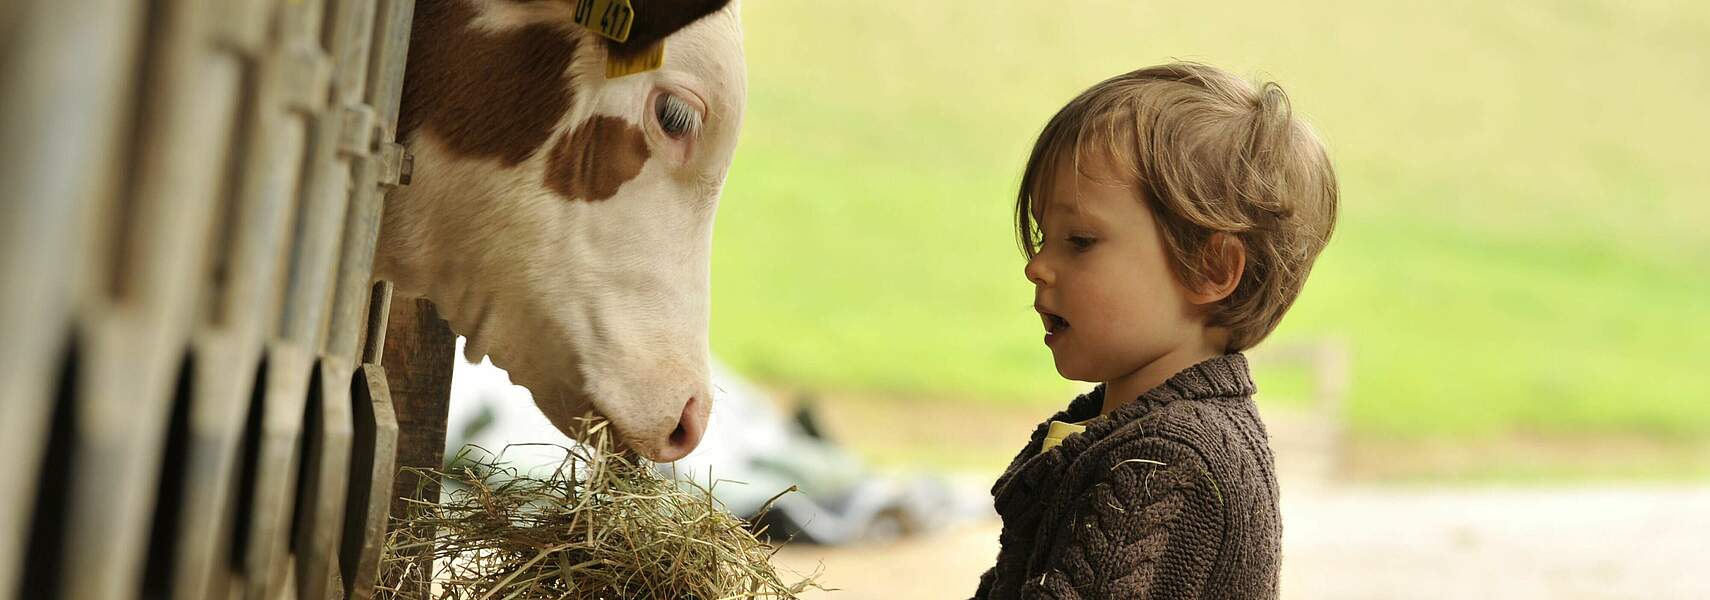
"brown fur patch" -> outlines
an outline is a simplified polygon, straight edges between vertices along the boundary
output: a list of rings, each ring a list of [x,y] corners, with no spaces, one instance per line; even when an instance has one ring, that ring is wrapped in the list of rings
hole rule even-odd
[[[518,165],[547,143],[554,126],[570,107],[571,93],[566,71],[578,44],[575,33],[547,25],[532,25],[494,35],[468,28],[477,13],[465,0],[434,0],[417,3],[407,60],[398,136],[401,141],[421,126],[442,137],[452,152],[463,156],[498,159],[507,166]]]
[[[644,132],[638,127],[619,118],[608,116],[594,116],[560,139],[549,155],[545,179],[549,187],[570,199],[592,201],[603,200],[615,195],[620,186],[638,175],[651,155]]]

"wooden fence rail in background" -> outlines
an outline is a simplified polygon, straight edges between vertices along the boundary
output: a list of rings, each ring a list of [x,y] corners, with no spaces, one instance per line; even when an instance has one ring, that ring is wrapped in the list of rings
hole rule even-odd
[[[21,0],[0,7],[0,145],[0,473],[0,598],[370,598],[391,493],[399,431],[380,355],[390,289],[370,279],[385,190],[407,181],[407,157],[394,140],[414,0]]]

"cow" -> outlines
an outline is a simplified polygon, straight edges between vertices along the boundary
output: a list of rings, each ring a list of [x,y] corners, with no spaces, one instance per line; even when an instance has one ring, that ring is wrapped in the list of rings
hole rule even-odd
[[[730,0],[629,0],[633,20],[622,42],[578,21],[577,11],[607,2],[564,0],[427,0],[417,4],[406,69],[397,137],[414,157],[412,182],[388,196],[375,263],[375,278],[393,281],[397,298],[427,298],[465,342],[465,359],[489,358],[531,393],[539,410],[559,429],[574,435],[578,418],[592,410],[610,421],[621,445],[652,461],[671,462],[692,452],[704,434],[711,404],[708,337],[711,235],[720,193],[735,149],[746,100],[746,74],[737,2]],[[657,56],[663,50],[662,66],[628,74]]]

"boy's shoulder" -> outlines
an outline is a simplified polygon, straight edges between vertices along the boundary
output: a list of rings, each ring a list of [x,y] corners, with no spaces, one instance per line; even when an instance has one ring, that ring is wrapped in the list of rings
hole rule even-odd
[[[1089,449],[1105,455],[1106,460],[1147,459],[1149,454],[1164,452],[1174,454],[1186,450],[1204,462],[1222,462],[1239,457],[1269,457],[1268,435],[1250,396],[1222,398],[1189,398],[1177,399],[1129,416],[1126,422],[1121,423],[1104,439]]]

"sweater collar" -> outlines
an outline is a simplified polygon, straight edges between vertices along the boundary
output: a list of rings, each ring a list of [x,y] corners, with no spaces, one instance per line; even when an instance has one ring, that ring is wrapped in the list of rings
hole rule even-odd
[[[1238,399],[1252,396],[1256,391],[1245,356],[1239,353],[1230,353],[1209,358],[1180,371],[1163,383],[1101,418],[1098,413],[1104,405],[1106,388],[1102,383],[1089,393],[1078,396],[1067,408],[1054,415],[1050,420],[1069,422],[1093,421],[1087,423],[1086,438],[1095,438],[1162,405],[1178,400],[1211,399]],[[1049,420],[1038,428],[1034,440],[1039,440],[1048,426]]]
[[[1022,490],[1010,490],[1015,483],[1025,483],[1028,489],[1042,483],[1040,479],[1057,472],[1071,458],[1123,425],[1138,419],[1158,407],[1177,400],[1242,399],[1252,396],[1257,390],[1250,377],[1247,359],[1241,353],[1229,353],[1204,360],[1177,373],[1163,383],[1107,415],[1097,416],[1104,403],[1105,386],[1101,384],[1089,393],[1078,396],[1069,406],[1038,426],[1027,445],[993,487],[992,493],[999,499]],[[1039,453],[1050,421],[1080,422],[1088,420],[1085,432],[1068,436],[1055,450]]]
[[[1142,415],[1150,409],[1177,400],[1242,398],[1252,396],[1257,389],[1250,378],[1248,363],[1243,354],[1231,353],[1212,357],[1184,369],[1142,395],[1112,412],[1110,421],[1126,421],[1125,417]],[[1104,387],[1101,383],[1097,390],[1099,401],[1081,408],[1092,418],[1102,408]],[[1071,409],[1077,408],[1071,403]]]

